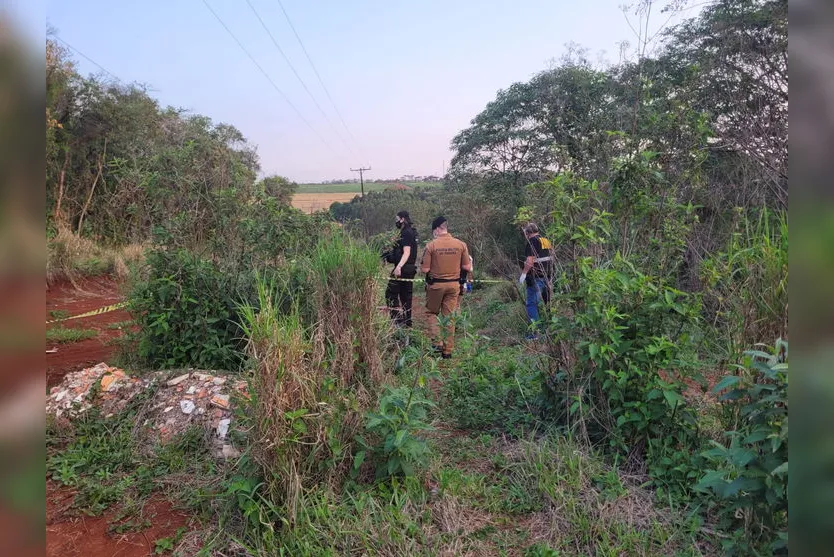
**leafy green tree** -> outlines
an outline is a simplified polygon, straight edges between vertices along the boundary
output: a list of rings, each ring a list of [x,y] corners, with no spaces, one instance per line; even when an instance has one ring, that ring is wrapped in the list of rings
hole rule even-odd
[[[275,198],[280,204],[290,205],[294,194],[296,193],[298,187],[297,183],[291,181],[285,177],[273,175],[264,178],[256,185],[256,189],[264,192],[271,197]]]

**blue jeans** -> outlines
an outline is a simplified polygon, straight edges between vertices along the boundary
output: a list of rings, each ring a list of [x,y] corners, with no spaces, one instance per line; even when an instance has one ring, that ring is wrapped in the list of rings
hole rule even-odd
[[[531,322],[539,322],[539,317],[538,306],[539,302],[543,300],[543,294],[546,290],[548,286],[544,278],[532,278],[533,285],[526,288],[526,309],[528,317]]]

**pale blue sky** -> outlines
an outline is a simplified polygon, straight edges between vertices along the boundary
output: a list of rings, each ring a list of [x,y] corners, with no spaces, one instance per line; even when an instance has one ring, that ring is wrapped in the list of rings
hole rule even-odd
[[[502,88],[531,77],[565,53],[565,43],[574,42],[589,48],[593,60],[603,50],[609,60],[617,60],[620,40],[636,41],[619,7],[623,0],[471,0],[463,1],[283,0],[283,4],[358,145],[347,136],[286,21],[277,0],[250,0],[333,124],[357,153],[351,154],[301,86],[244,0],[206,0],[319,134],[331,145],[332,151],[299,118],[213,16],[201,0],[148,0],[128,2],[109,0],[47,0],[45,15],[60,37],[124,81],[146,83],[162,104],[184,108],[236,126],[258,149],[264,174],[278,173],[300,182],[352,176],[351,167],[372,165],[369,177],[389,178],[409,174],[439,174],[450,159],[449,142]],[[668,20],[658,8],[649,25],[654,30]],[[84,74],[100,70],[76,54],[79,67]]]

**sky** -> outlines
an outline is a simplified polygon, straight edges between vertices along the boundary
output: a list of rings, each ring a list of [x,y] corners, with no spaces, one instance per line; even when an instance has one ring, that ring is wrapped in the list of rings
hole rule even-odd
[[[370,167],[367,178],[393,178],[405,175],[441,175],[451,159],[450,142],[502,89],[536,75],[565,53],[570,42],[588,48],[591,60],[618,61],[620,40],[637,41],[620,7],[622,0],[425,0],[421,1],[323,0],[148,0],[128,2],[108,0],[46,0],[45,19],[61,39],[124,82],[144,83],[161,103],[185,109],[237,127],[258,150],[263,174],[280,174],[300,183],[355,177],[350,168]],[[283,6],[334,102],[328,98],[283,12]],[[313,101],[262,26],[251,4],[312,94]],[[207,2],[269,77],[264,75],[207,8]],[[98,67],[75,52],[73,56],[81,73],[102,73]],[[656,8],[648,27],[653,31],[666,24],[670,17]],[[29,14],[20,18],[31,26],[38,19]],[[630,18],[636,28],[637,17],[631,9]]]

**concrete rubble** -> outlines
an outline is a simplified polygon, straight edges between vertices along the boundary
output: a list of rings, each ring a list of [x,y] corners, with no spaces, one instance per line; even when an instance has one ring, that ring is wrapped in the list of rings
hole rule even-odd
[[[211,430],[215,453],[218,458],[237,458],[241,453],[230,443],[229,435],[233,428],[233,407],[236,396],[248,397],[246,382],[231,376],[226,377],[199,371],[192,371],[172,377],[170,372],[158,372],[132,377],[123,370],[101,363],[95,366],[65,375],[60,385],[53,387],[47,396],[46,412],[58,418],[72,419],[86,412],[95,404],[105,417],[110,417],[124,409],[130,400],[143,390],[156,386],[156,392],[140,414],[143,426],[163,443],[196,423]]]

